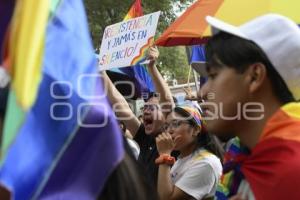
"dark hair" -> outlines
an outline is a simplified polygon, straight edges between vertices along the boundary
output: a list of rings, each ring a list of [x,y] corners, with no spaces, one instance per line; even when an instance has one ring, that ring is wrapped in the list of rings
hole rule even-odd
[[[175,105],[179,104],[178,103],[178,101],[176,97],[174,96],[172,96],[172,98],[174,102]]]
[[[1,119],[4,119],[6,112],[7,103],[9,91],[9,85],[4,88],[0,88],[0,115]]]
[[[220,32],[211,38],[208,42],[205,48],[206,58],[208,66],[217,67],[227,67],[234,68],[237,72],[242,73],[247,69],[249,65],[254,63],[259,62],[265,65],[267,71],[267,75],[271,82],[273,91],[276,96],[282,104],[284,104],[295,100],[293,96],[287,87],[285,83],[261,48],[253,42],[224,32]]]
[[[144,102],[148,102],[151,98],[155,97],[159,98],[160,97],[159,93],[154,92],[150,92],[148,93],[144,93],[143,92],[142,97],[144,101]]]
[[[223,160],[224,150],[221,144],[221,143],[217,137],[208,132],[204,126],[203,125],[201,131],[198,135],[197,142],[197,149],[200,148],[204,148],[212,153],[218,157],[221,161]],[[183,117],[187,118],[189,120],[187,120],[193,127],[197,127],[198,125],[196,121],[191,116],[188,112],[183,109],[179,107],[175,107],[174,111]]]
[[[158,198],[157,194],[153,186],[148,183],[145,177],[140,172],[141,168],[133,159],[132,157],[127,154],[126,153],[124,158],[109,177],[100,195],[97,199],[100,200],[130,200],[134,199],[145,200],[157,200]]]

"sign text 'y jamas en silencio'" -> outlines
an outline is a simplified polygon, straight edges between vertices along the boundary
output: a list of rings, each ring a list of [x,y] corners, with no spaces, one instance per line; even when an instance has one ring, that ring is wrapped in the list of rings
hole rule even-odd
[[[130,66],[135,64],[142,58],[145,51],[152,43],[155,34],[160,13],[160,11],[150,14],[117,23],[106,27],[103,35],[99,58],[99,67],[101,71],[109,69],[115,67],[123,67]]]

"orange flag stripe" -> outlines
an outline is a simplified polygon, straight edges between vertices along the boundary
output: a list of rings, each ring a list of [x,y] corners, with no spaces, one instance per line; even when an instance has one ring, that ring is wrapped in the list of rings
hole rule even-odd
[[[300,129],[300,103],[289,103],[280,108],[274,116],[268,121],[266,126],[260,139],[260,141],[271,138],[279,138],[288,140],[292,140],[300,142],[300,134],[298,134]]]

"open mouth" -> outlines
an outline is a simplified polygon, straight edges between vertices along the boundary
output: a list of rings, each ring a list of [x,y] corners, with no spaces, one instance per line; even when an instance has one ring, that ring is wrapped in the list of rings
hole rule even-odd
[[[150,129],[152,127],[153,123],[153,119],[149,118],[144,118],[144,123],[145,129]]]

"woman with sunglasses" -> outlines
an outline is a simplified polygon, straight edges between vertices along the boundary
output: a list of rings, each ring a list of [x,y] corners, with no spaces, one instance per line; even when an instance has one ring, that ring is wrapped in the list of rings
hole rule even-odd
[[[156,137],[156,144],[160,156],[156,159],[156,163],[159,165],[158,184],[158,192],[161,200],[180,199],[212,199],[216,190],[218,182],[222,172],[222,167],[220,159],[222,156],[223,149],[217,139],[213,136],[205,131],[200,113],[198,109],[192,106],[177,106],[167,117],[165,128],[165,132]],[[169,155],[175,150],[180,152],[180,154],[177,161]]]

